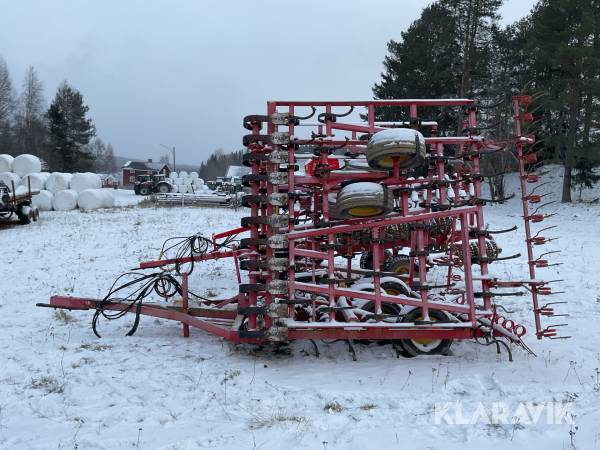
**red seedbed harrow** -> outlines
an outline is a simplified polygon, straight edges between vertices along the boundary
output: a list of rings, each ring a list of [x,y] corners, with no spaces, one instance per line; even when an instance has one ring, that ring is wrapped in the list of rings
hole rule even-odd
[[[536,162],[535,153],[528,151],[535,137],[521,135],[521,124],[533,119],[526,109],[532,98],[523,94],[514,98],[515,136],[503,144],[489,142],[478,133],[476,101],[465,99],[425,99],[350,101],[268,101],[266,115],[247,116],[242,123],[249,133],[242,139],[248,150],[243,161],[252,171],[242,179],[250,192],[241,199],[250,212],[239,228],[207,237],[197,235],[166,242],[159,260],[140,263],[140,269],[158,269],[151,273],[133,273],[120,280],[103,300],[54,296],[46,307],[95,310],[94,331],[99,317],[113,318],[135,312],[134,333],[142,314],[182,322],[185,337],[191,325],[237,343],[282,343],[302,339],[345,339],[354,354],[354,342],[389,341],[401,355],[446,354],[455,339],[469,339],[508,350],[513,343],[529,350],[522,341],[526,328],[507,316],[501,304],[503,297],[531,292],[537,338],[556,338],[556,326],[543,327],[540,318],[555,314],[550,303],[540,306],[539,297],[552,294],[549,284],[536,278],[535,269],[549,264],[533,255],[533,247],[548,241],[539,234],[532,236],[530,223],[542,221],[546,216],[528,211],[528,206],[541,200],[527,188],[539,178],[528,171]],[[490,230],[484,220],[484,204],[492,200],[482,198],[481,156],[504,150],[508,144],[515,144],[520,162],[529,276],[519,280],[504,280],[489,271],[495,261],[521,256],[503,254],[493,236],[515,230]],[[197,262],[233,257],[240,293],[225,300],[205,299],[190,292],[187,284]],[[425,118],[442,109],[460,110],[461,124],[459,136],[438,135],[438,122]],[[376,121],[383,111],[401,119],[394,121]],[[151,294],[162,301],[150,303]]]

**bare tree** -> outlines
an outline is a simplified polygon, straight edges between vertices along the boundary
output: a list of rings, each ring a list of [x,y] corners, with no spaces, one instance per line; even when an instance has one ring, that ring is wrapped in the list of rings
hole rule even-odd
[[[11,128],[14,115],[15,105],[14,92],[7,66],[4,60],[0,57],[0,151],[14,153],[14,149],[12,149],[12,132]]]
[[[116,173],[118,169],[116,161],[114,154],[114,149],[112,145],[108,143],[105,156],[106,162],[106,169],[107,173],[115,174]]]
[[[44,157],[43,150],[45,146],[46,134],[44,116],[45,102],[43,94],[43,86],[34,68],[31,65],[27,70],[23,84],[22,92],[19,101],[19,105],[16,119],[17,140],[20,150],[30,153],[37,154]]]

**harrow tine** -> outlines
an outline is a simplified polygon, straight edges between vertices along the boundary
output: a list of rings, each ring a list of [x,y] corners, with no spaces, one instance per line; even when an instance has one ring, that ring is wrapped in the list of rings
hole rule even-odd
[[[315,357],[318,358],[320,357],[320,354],[318,346],[315,340],[314,339],[310,339],[311,344],[312,343],[315,353]]]
[[[352,339],[348,339],[347,341],[349,349],[348,351],[352,354],[352,357],[353,361],[357,361],[357,357],[356,352],[353,341]]]

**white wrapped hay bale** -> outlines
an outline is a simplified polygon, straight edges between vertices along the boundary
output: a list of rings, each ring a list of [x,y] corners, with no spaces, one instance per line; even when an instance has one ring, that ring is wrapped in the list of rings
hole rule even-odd
[[[17,174],[10,172],[3,172],[1,173],[0,174],[0,181],[1,181],[5,184],[12,190],[12,183],[10,182],[14,182],[15,189],[19,184],[20,182],[20,178]]]
[[[6,154],[0,154],[0,172],[12,172],[12,168],[14,159],[13,156]]]
[[[188,177],[189,178],[184,179],[183,183],[181,184],[184,184],[188,186],[191,186],[192,184],[192,179]]]
[[[181,184],[177,186],[179,194],[180,193],[187,193],[188,191],[188,186],[189,185]]]
[[[175,179],[177,179],[179,176],[177,172],[173,171],[171,172],[170,173],[170,178]]]
[[[63,190],[69,189],[69,185],[72,175],[65,173],[55,172],[50,174],[46,181],[46,189],[55,194],[56,193]]]
[[[85,210],[91,210],[114,207],[115,202],[113,194],[108,189],[86,189],[80,192],[77,201],[79,208]]]
[[[24,176],[20,181],[20,185],[27,187],[31,186],[31,190],[44,190],[46,183],[46,176],[42,175],[42,173],[31,173]]]
[[[33,155],[29,154],[23,154],[16,157],[13,162],[12,167],[12,171],[21,177],[25,176],[26,174],[35,173],[41,172],[41,162],[39,158]]]
[[[194,180],[199,178],[199,176],[198,172],[193,171],[189,173],[189,179],[190,177],[193,181]]]
[[[54,194],[53,205],[53,209],[57,211],[67,211],[76,209],[77,205],[78,197],[78,192],[71,189],[58,191]]]
[[[179,172],[178,177],[184,179],[189,177],[187,176],[189,176],[187,171],[183,170]]]
[[[69,183],[70,189],[81,192],[87,189],[98,189],[102,187],[102,182],[100,176],[93,173],[88,172],[84,173],[74,173]]]
[[[45,190],[41,190],[39,194],[32,196],[32,202],[33,206],[37,207],[41,211],[51,211],[53,207],[53,200],[54,196],[51,191]]]

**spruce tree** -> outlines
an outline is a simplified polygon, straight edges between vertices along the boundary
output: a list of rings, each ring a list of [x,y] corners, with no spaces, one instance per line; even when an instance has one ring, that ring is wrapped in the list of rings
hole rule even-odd
[[[89,108],[84,103],[82,94],[64,82],[59,88],[46,114],[48,125],[51,155],[50,165],[53,170],[72,172],[93,170],[94,165],[94,156],[87,146],[91,139],[96,133],[92,120],[86,117]]]

